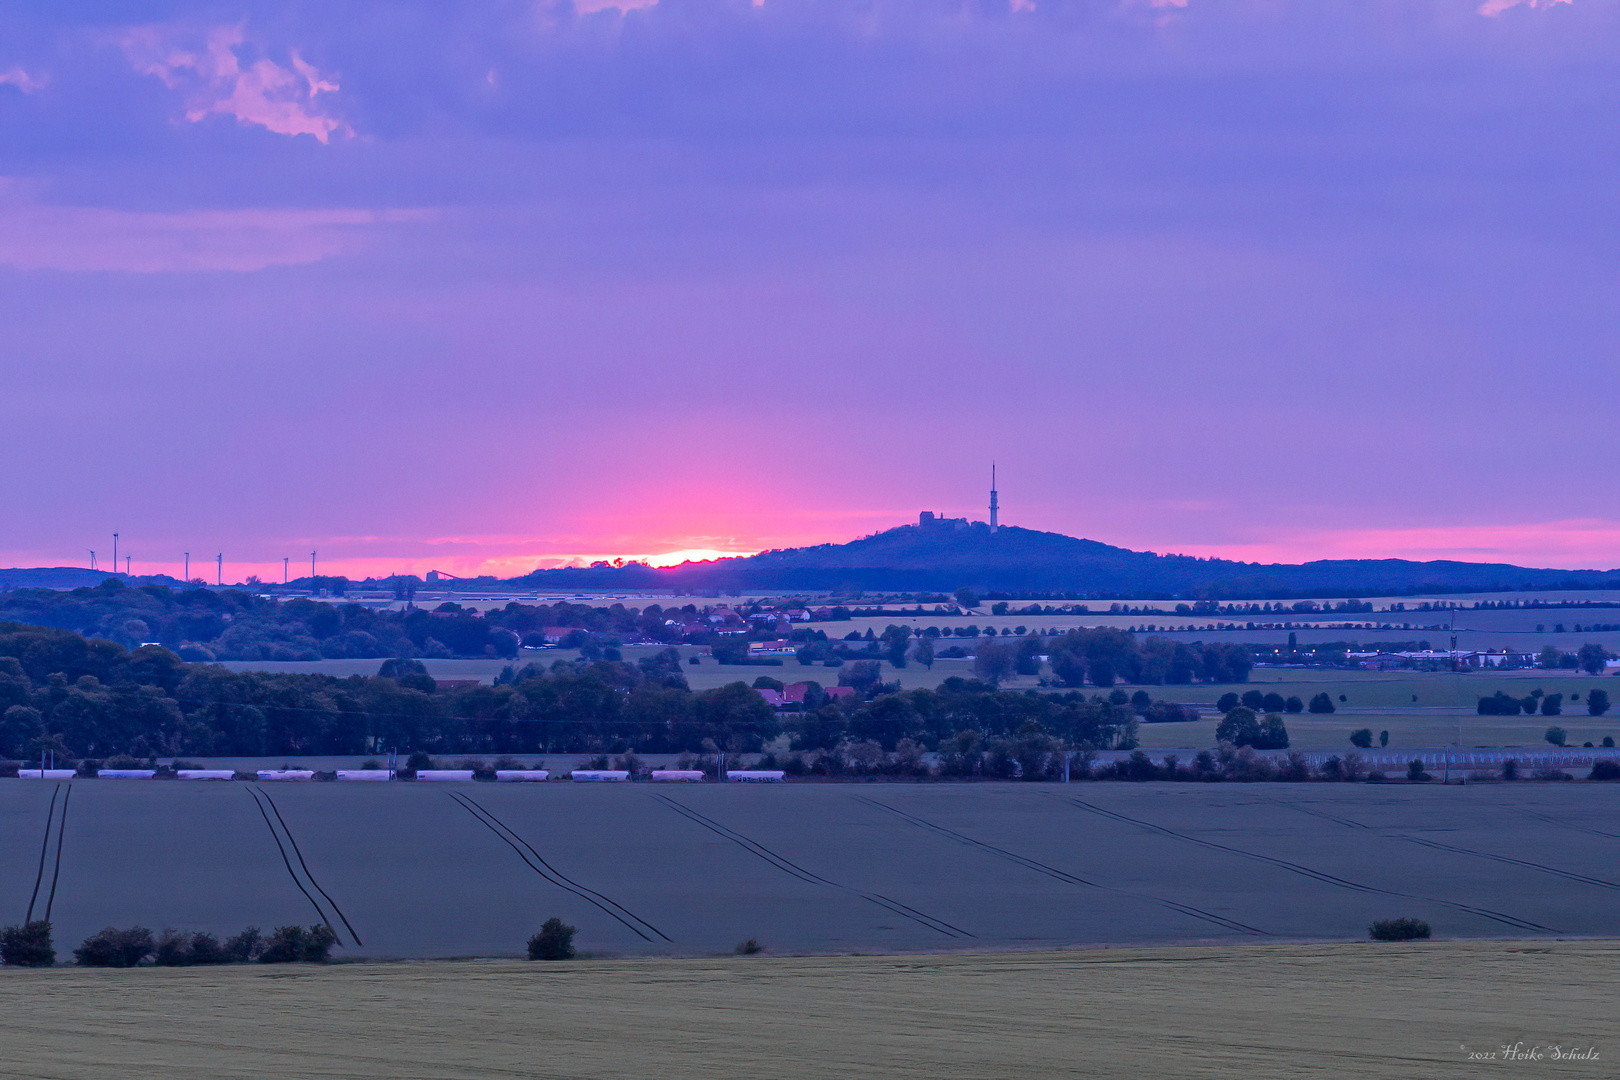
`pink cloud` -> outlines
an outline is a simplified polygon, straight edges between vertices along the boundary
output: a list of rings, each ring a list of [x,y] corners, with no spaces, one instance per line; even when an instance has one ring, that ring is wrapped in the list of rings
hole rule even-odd
[[[120,42],[131,64],[140,72],[159,78],[169,88],[183,91],[187,97],[186,118],[194,123],[214,115],[230,116],[245,124],[261,126],[273,132],[292,136],[309,135],[326,144],[334,134],[353,134],[349,125],[325,112],[317,101],[318,95],[337,92],[340,87],[302,59],[296,50],[289,52],[289,69],[263,57],[243,67],[237,53],[245,38],[241,26],[212,28],[204,33],[200,48],[188,49],[181,44],[187,32],[165,27],[136,27],[121,34]]]
[[[1563,4],[1572,3],[1572,0],[1485,0],[1477,10],[1480,15],[1494,17],[1512,8],[1520,6],[1527,6],[1533,8],[1549,8],[1557,4]]]
[[[615,9],[622,13],[656,6],[659,0],[574,0],[575,10],[581,14],[593,14],[604,10]],[[764,0],[753,0],[755,6],[761,6]]]
[[[256,271],[270,266],[312,263],[357,247],[366,228],[427,217],[423,211],[377,211],[361,209],[257,209],[171,212],[138,212],[107,208],[51,205],[31,199],[23,187],[0,179],[0,264],[17,268],[77,271]]]
[[[15,66],[8,70],[0,73],[0,85],[13,85],[26,94],[30,94],[44,87],[48,81],[48,77],[32,75],[19,66]]]

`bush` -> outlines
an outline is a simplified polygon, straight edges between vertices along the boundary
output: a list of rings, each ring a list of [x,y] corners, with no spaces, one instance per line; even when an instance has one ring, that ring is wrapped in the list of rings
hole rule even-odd
[[[1605,759],[1594,762],[1589,778],[1590,780],[1607,781],[1620,780],[1620,762]]]
[[[1400,941],[1426,939],[1431,938],[1431,929],[1425,921],[1408,918],[1399,918],[1376,921],[1369,926],[1370,939],[1381,941]]]
[[[1548,728],[1545,733],[1544,738],[1547,743],[1561,747],[1566,744],[1567,732],[1562,728],[1555,725]]]
[[[1540,710],[1543,716],[1556,716],[1561,715],[1562,709],[1563,694],[1557,693],[1543,696],[1541,700]]]
[[[7,926],[0,930],[0,964],[21,967],[51,967],[56,962],[51,933],[51,923],[39,919],[22,925]]]
[[[1409,763],[1407,773],[1407,780],[1414,782],[1426,782],[1432,778],[1425,771],[1422,759],[1413,758]]]
[[[1513,759],[1509,759],[1503,762],[1502,771],[1502,779],[1505,781],[1516,781],[1518,778],[1518,762]]]
[[[1308,711],[1313,714],[1332,714],[1336,708],[1330,696],[1325,691],[1315,695],[1311,700],[1308,706]]]
[[[573,940],[578,928],[564,924],[560,918],[552,917],[545,922],[539,932],[532,936],[527,943],[529,960],[557,961],[571,959],[576,955]]]
[[[1259,713],[1265,706],[1265,694],[1258,690],[1251,690],[1243,693],[1241,700],[1243,706]]]
[[[296,962],[323,963],[328,961],[330,949],[336,944],[336,937],[331,928],[321,923],[305,928],[297,925],[277,927],[264,946],[257,959],[261,963],[289,963]]]
[[[118,968],[134,967],[154,952],[154,939],[151,931],[143,927],[134,927],[124,930],[108,927],[86,939],[74,951],[76,962],[82,966]]]
[[[186,933],[166,928],[157,938],[153,954],[153,963],[158,966],[185,966],[229,963],[232,958],[214,935],[206,932]]]
[[[1349,737],[1349,741],[1358,748],[1367,749],[1371,747],[1373,739],[1370,729],[1363,728],[1352,732]]]
[[[1606,714],[1610,707],[1609,697],[1606,691],[1601,689],[1597,689],[1589,692],[1587,696],[1587,713],[1592,716],[1600,716]]]
[[[266,943],[257,927],[251,926],[224,942],[223,949],[227,962],[246,963],[256,961],[263,953]]]
[[[755,955],[763,951],[764,948],[756,939],[750,938],[736,946],[735,952],[740,955]]]
[[[1241,700],[1237,694],[1232,692],[1227,692],[1220,697],[1216,704],[1216,709],[1223,714],[1229,712],[1240,704]]]
[[[1303,701],[1297,696],[1290,695],[1286,700],[1284,704],[1285,711],[1290,714],[1298,714],[1304,711],[1305,705]]]

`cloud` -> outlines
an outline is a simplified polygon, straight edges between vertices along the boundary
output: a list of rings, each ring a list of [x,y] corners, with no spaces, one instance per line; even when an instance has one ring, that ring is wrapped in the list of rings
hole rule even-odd
[[[1485,0],[1477,10],[1479,14],[1489,17],[1495,17],[1510,9],[1520,6],[1528,6],[1532,8],[1549,8],[1557,4],[1570,4],[1573,0]]]
[[[593,14],[604,10],[615,9],[622,13],[656,6],[660,0],[574,0],[575,10],[580,14]],[[763,0],[754,0],[755,6],[759,6]]]
[[[200,47],[188,48],[182,42],[192,34],[167,27],[139,27],[123,32],[120,42],[128,59],[138,71],[158,78],[168,87],[187,94],[186,118],[194,123],[215,115],[231,116],[245,124],[261,126],[273,132],[290,136],[309,135],[326,144],[334,134],[353,134],[349,125],[325,112],[317,101],[318,95],[338,92],[340,86],[320,73],[294,50],[289,53],[290,69],[263,57],[244,67],[237,53],[245,38],[242,26],[223,26],[204,31]]]
[[[20,186],[0,179],[0,265],[26,270],[159,272],[172,271],[257,271],[271,266],[308,264],[357,248],[368,227],[425,218],[426,212],[353,209],[250,209],[143,212],[97,207],[51,205],[32,200]]]
[[[48,79],[44,76],[34,76],[19,66],[14,66],[6,71],[0,72],[0,85],[13,85],[26,94],[31,94],[47,85]]]

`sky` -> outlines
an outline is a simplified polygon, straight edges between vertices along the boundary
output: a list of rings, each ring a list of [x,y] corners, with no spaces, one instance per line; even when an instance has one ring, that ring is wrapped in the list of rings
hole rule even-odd
[[[279,580],[283,562],[332,574],[501,573],[611,557],[656,559],[844,541],[935,512],[984,519],[994,460],[1004,522],[1162,552],[1280,561],[1358,557],[1446,558],[1605,569],[1620,565],[1620,227],[1620,0],[593,0],[195,3],[107,1],[0,7],[0,566],[109,565],[114,531],[135,573],[202,573]]]

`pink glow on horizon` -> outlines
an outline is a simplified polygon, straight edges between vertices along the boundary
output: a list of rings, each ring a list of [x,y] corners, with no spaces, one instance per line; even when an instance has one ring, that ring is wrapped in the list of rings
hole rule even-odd
[[[1282,532],[1268,539],[1197,544],[1171,542],[1155,547],[1161,552],[1262,563],[1293,563],[1326,559],[1368,559],[1449,560],[1569,569],[1610,569],[1620,564],[1620,522],[1596,518],[1491,526],[1453,526]],[[369,537],[333,538],[317,546],[317,572],[356,580],[441,571],[460,577],[517,577],[541,568],[582,567],[597,562],[640,562],[659,567],[756,554],[763,549],[846,542],[856,537],[847,533],[756,539],[699,536],[631,548],[613,546],[611,537],[573,538],[577,545],[561,548],[543,538],[479,536],[424,539]],[[267,583],[280,583],[284,569],[281,559],[232,560],[227,554],[224,577],[227,583],[244,581],[251,575]],[[11,566],[89,565],[86,557],[64,560],[59,552],[0,551],[0,561]],[[131,537],[119,555],[131,554],[134,574],[182,576],[182,560],[145,560]],[[193,555],[190,575],[214,582],[215,567],[212,555]],[[288,574],[293,579],[309,575],[308,540],[296,543],[305,554],[290,558]],[[100,569],[109,569],[110,546],[98,551]],[[1102,542],[1141,547],[1107,536],[1090,536]]]

